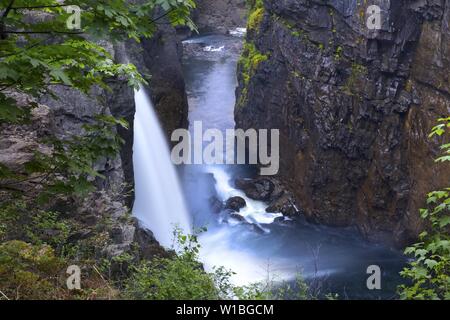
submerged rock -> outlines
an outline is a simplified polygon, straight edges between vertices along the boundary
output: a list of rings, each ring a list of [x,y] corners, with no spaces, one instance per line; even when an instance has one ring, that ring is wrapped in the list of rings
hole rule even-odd
[[[232,213],[230,213],[229,217],[243,223],[247,223],[246,218],[241,215],[234,212]]]

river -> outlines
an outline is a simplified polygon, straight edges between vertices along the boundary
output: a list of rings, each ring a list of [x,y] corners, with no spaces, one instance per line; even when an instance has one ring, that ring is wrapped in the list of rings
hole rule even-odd
[[[395,297],[396,287],[401,281],[400,272],[405,263],[405,258],[400,252],[385,246],[366,242],[354,229],[333,228],[308,223],[302,219],[294,221],[282,221],[276,219],[279,215],[265,213],[267,203],[248,199],[243,193],[233,187],[233,180],[237,177],[244,177],[254,175],[254,170],[244,166],[216,166],[188,165],[183,168],[183,184],[190,213],[197,227],[207,227],[208,231],[200,235],[201,251],[201,259],[207,270],[211,270],[216,266],[223,266],[234,271],[233,282],[240,285],[248,284],[259,281],[274,280],[292,281],[300,272],[306,280],[320,287],[321,296],[327,293],[337,293],[341,299],[389,299]],[[204,130],[212,128],[223,130],[235,128],[234,113],[237,63],[239,55],[240,38],[218,35],[207,35],[189,39],[185,44],[188,48],[183,60],[183,65],[189,100],[189,119],[192,131],[194,121],[202,121]],[[245,198],[247,205],[240,214],[245,217],[245,223],[231,218],[225,213],[219,214],[213,213],[209,204],[211,197],[218,197],[222,202],[235,195]],[[372,265],[378,265],[382,271],[382,289],[370,291],[367,287],[367,268]]]

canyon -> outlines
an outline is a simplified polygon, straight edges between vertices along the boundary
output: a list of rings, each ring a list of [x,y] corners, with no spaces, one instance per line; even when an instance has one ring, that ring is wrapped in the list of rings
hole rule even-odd
[[[118,63],[133,63],[148,82],[139,92],[133,90],[124,78],[116,77],[107,80],[112,90],[94,87],[88,96],[62,85],[52,87],[54,95],[47,95],[38,100],[29,125],[3,125],[0,147],[0,164],[23,173],[34,152],[51,153],[42,141],[50,137],[83,136],[86,124],[93,123],[98,113],[126,119],[130,128],[115,128],[124,142],[118,157],[101,159],[94,168],[103,176],[94,178],[95,190],[85,197],[54,205],[77,229],[69,235],[70,242],[94,247],[92,255],[95,261],[112,260],[111,278],[124,277],[123,255],[135,261],[172,256],[173,228],[177,221],[187,228],[208,226],[212,229],[198,237],[202,247],[200,270],[211,271],[219,264],[238,269],[236,280],[239,284],[262,280],[261,264],[270,269],[269,260],[285,279],[292,279],[300,264],[308,280],[332,275],[333,289],[350,286],[350,296],[360,298],[391,297],[396,291],[405,256],[396,250],[414,242],[427,226],[418,213],[425,204],[427,193],[447,186],[450,169],[448,165],[435,166],[443,139],[429,136],[438,119],[447,115],[450,110],[450,3],[446,0],[359,1],[355,0],[198,0],[191,17],[201,33],[170,25],[165,18],[158,26],[152,38],[115,43],[105,40],[99,42]],[[273,132],[271,141],[255,138],[250,153],[253,166],[215,166],[224,163],[223,153],[234,150],[234,127],[246,138],[245,132]],[[367,294],[365,286],[367,265],[383,263],[384,276],[391,282],[379,296]],[[367,8],[372,5],[381,7],[382,23],[379,30],[367,29]],[[238,143],[237,155],[232,151],[225,164],[243,164],[243,144]],[[143,160],[149,152],[161,161],[150,166]],[[193,166],[190,147],[184,144],[193,136],[195,141]],[[162,154],[172,147],[179,161]],[[227,130],[233,130],[233,139],[224,140]],[[210,311],[181,309],[181,313],[197,312]],[[273,177],[262,177],[268,169]],[[210,161],[201,161],[204,152]],[[322,265],[318,266],[319,249]],[[18,102],[28,97],[17,96]],[[245,25],[247,32],[241,39]]]

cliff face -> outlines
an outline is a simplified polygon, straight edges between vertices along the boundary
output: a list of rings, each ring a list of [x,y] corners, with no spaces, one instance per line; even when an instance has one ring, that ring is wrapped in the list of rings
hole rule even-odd
[[[177,36],[175,29],[169,25],[162,24],[158,29],[151,39],[144,39],[139,44],[132,41],[127,42],[123,50],[130,61],[136,65],[141,73],[151,76],[147,79],[149,83],[147,90],[150,95],[161,124],[169,139],[174,130],[180,128],[187,128],[188,124],[188,105],[184,79],[181,63],[182,53],[182,45]]]
[[[341,226],[355,225],[370,238],[380,240],[393,240],[399,244],[415,238],[421,227],[418,211],[424,203],[426,193],[447,183],[449,168],[434,165],[433,160],[438,151],[438,141],[430,141],[428,134],[438,118],[447,114],[450,109],[450,0],[421,1],[377,1],[373,3],[353,1],[266,0],[253,8],[248,25],[247,43],[239,68],[239,86],[237,93],[236,121],[239,128],[280,128],[281,155],[280,176],[295,194],[307,217],[318,222]],[[366,10],[371,3],[381,6],[382,30],[368,30]]]
[[[193,18],[200,32],[212,32],[227,33],[228,31],[237,27],[244,27],[246,24],[246,0],[196,0],[197,8],[194,13]]]

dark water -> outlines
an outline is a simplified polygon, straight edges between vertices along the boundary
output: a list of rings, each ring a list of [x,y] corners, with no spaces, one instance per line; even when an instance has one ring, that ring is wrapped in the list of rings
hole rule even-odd
[[[224,266],[236,272],[235,283],[244,284],[270,279],[292,281],[299,272],[309,281],[320,280],[322,293],[338,293],[341,299],[390,299],[395,298],[396,287],[401,281],[399,274],[405,262],[404,256],[396,250],[364,241],[354,230],[332,228],[314,225],[301,221],[273,222],[275,216],[265,213],[266,204],[246,198],[240,191],[233,188],[233,179],[238,176],[251,175],[251,170],[241,166],[185,166],[183,182],[190,211],[197,226],[208,226],[208,231],[201,236],[202,252],[202,259],[209,270],[214,266]],[[234,128],[234,112],[236,80],[236,69],[239,50],[240,39],[213,35],[192,39],[184,59],[183,65],[186,79],[190,106],[189,118],[191,125],[196,121],[202,121],[204,129],[215,128],[222,130]],[[208,203],[211,196],[216,196],[223,201],[234,195],[242,196],[247,199],[248,206],[243,213],[248,223],[240,223],[236,220],[227,219],[226,214],[212,214]],[[365,282],[369,276],[366,272],[369,265],[379,265],[382,271],[382,290],[369,291]]]

